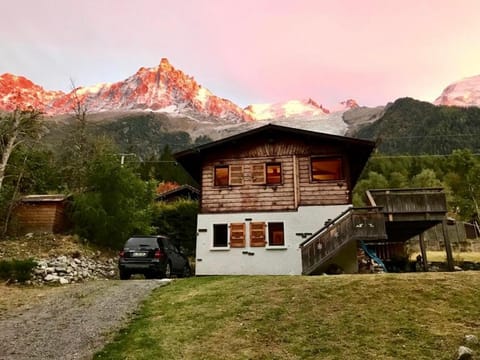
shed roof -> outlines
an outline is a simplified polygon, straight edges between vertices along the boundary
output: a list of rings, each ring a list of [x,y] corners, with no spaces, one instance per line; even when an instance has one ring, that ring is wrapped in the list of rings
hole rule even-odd
[[[24,196],[19,200],[22,202],[60,202],[65,200],[69,197],[68,195],[60,194],[51,194],[45,195],[47,194],[43,194],[41,195],[30,195]]]

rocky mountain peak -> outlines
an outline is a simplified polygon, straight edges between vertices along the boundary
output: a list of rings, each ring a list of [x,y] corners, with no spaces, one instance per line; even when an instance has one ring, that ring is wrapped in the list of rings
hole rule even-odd
[[[102,83],[86,87],[79,87],[67,94],[60,91],[48,91],[25,78],[5,73],[0,80],[0,110],[11,110],[16,107],[31,106],[43,111],[49,115],[55,115],[71,113],[76,101],[80,101],[90,114],[107,111],[148,111],[165,112],[173,115],[199,117],[211,120],[220,119],[230,121],[235,123],[252,120],[250,116],[231,101],[217,97],[208,90],[197,83],[194,78],[173,67],[166,58],[162,58],[158,66],[150,68],[142,67],[133,75],[122,81],[110,84]],[[23,94],[20,98],[17,94]]]
[[[480,106],[480,75],[476,75],[471,77],[465,78],[449,85],[444,89],[439,97],[435,100],[434,104],[437,105],[462,106],[463,107],[476,106]]]

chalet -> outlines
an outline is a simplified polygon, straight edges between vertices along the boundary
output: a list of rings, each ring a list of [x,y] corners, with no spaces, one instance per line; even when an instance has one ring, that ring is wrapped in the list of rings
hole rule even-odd
[[[200,275],[213,274],[302,274],[302,257],[300,244],[324,225],[352,206],[352,190],[375,146],[373,142],[268,124],[240,134],[178,153],[175,158],[201,185],[201,200],[197,226],[196,273]],[[341,250],[334,260],[348,272],[356,272],[356,244],[352,243]]]
[[[413,236],[420,235],[420,245],[425,245],[420,234],[428,229],[444,221],[446,213],[445,195],[442,189],[382,189],[367,191],[370,206],[365,208],[352,208],[352,191],[375,145],[369,141],[268,124],[249,131],[175,154],[178,162],[201,184],[200,209],[197,222],[196,275],[239,274],[312,274],[321,273],[332,267],[347,273],[358,273],[358,256],[362,251],[386,269],[382,260],[388,261],[403,251],[405,242]],[[423,246],[422,251],[426,268],[426,253]],[[447,255],[451,265],[451,251]]]

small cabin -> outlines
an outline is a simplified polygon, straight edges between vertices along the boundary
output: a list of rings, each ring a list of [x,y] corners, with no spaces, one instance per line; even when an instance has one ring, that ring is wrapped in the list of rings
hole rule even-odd
[[[42,232],[49,233],[60,233],[66,231],[71,226],[67,213],[67,208],[69,204],[69,197],[65,195],[29,195],[21,198],[13,210],[12,219],[10,223],[10,233],[20,235],[33,232],[38,233]]]

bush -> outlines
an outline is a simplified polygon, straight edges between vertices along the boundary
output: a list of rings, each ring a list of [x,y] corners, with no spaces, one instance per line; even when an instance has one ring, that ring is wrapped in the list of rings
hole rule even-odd
[[[107,151],[97,155],[88,168],[86,181],[87,189],[82,193],[74,196],[74,200],[72,217],[75,225],[75,232],[79,235],[90,240],[97,245],[114,248],[120,248],[127,238],[136,233],[147,234],[151,232],[150,224],[151,218],[151,212],[150,208],[153,200],[154,189],[152,184],[143,181],[129,168],[120,164],[116,155],[111,152]]]
[[[29,259],[23,260],[14,259],[12,260],[0,260],[0,279],[5,280],[10,280],[17,281],[23,283],[31,279],[33,269],[38,265],[33,259]]]
[[[194,255],[195,251],[196,237],[196,224],[199,207],[198,201],[190,200],[179,200],[172,203],[164,203],[160,202],[155,204],[154,210],[153,221],[152,225],[157,228],[158,234],[167,235],[175,245],[182,247],[186,254],[190,256]]]

